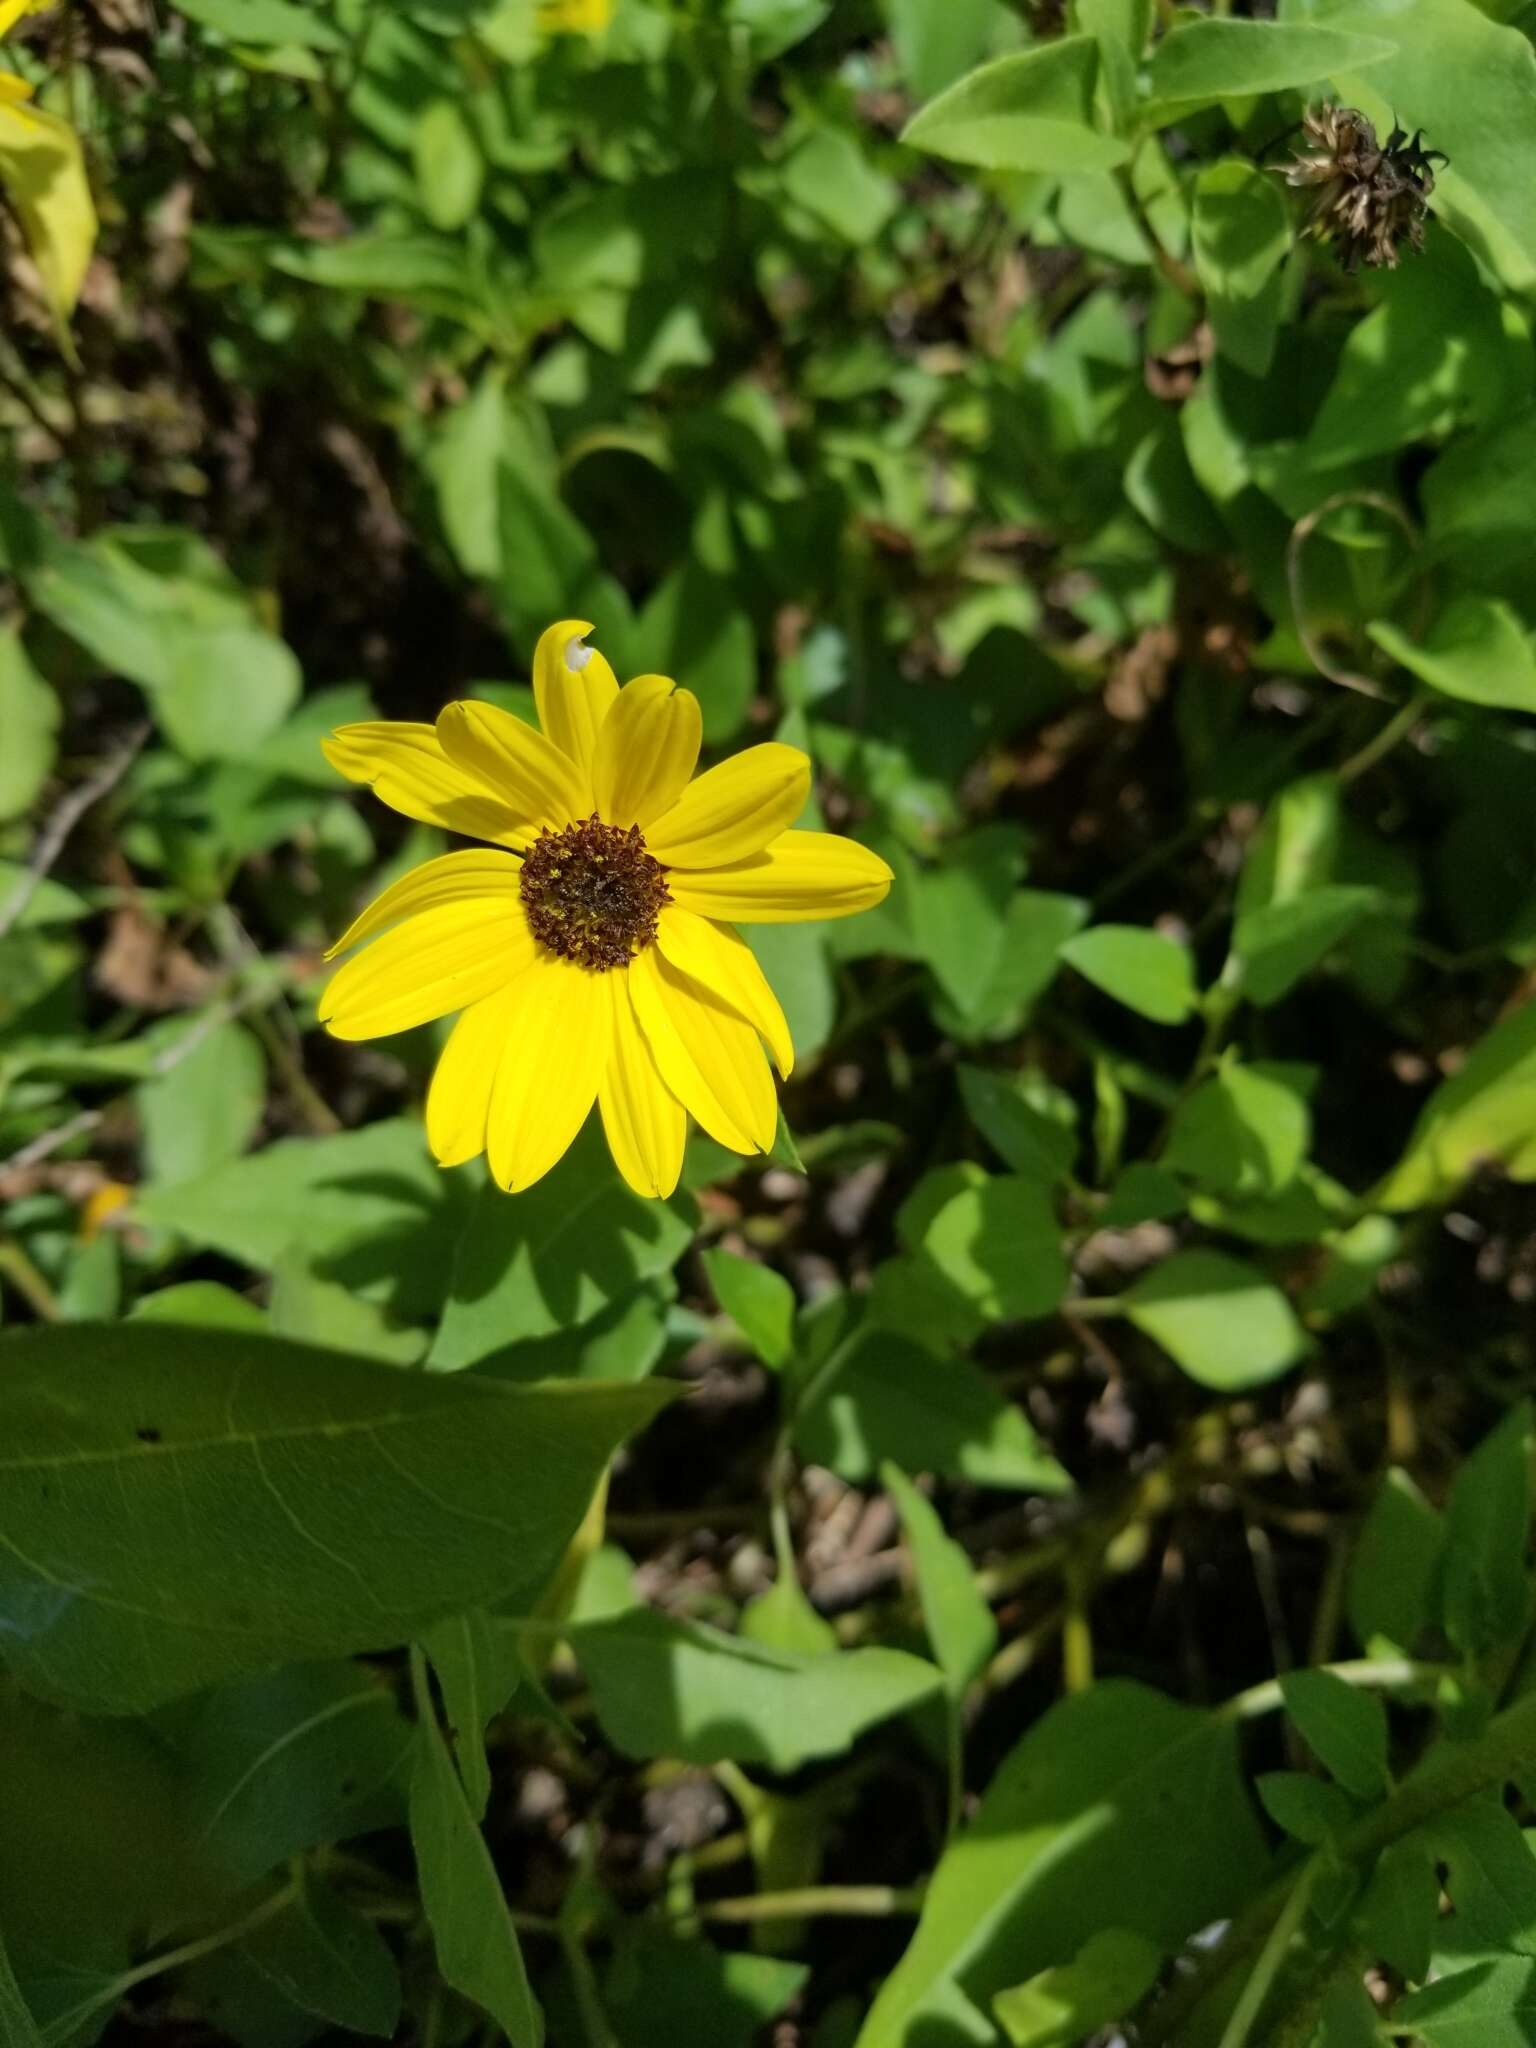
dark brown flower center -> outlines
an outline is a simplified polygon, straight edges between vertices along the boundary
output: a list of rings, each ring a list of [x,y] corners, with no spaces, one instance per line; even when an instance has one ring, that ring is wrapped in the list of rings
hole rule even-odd
[[[523,859],[521,892],[532,933],[550,952],[600,972],[624,965],[656,939],[658,914],[671,900],[661,865],[648,852],[638,826],[626,830],[600,822],[595,814],[554,834],[545,828]]]

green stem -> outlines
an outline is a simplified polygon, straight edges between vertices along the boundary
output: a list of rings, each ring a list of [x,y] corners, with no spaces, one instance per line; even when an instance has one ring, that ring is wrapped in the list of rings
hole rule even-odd
[[[7,1280],[41,1320],[51,1321],[59,1319],[58,1299],[52,1287],[20,1244],[12,1240],[0,1240],[0,1278]]]
[[[1219,2042],[1219,2048],[1245,2048],[1253,2027],[1286,1960],[1292,1942],[1301,1927],[1311,1893],[1326,1865],[1320,1852],[1309,1859],[1293,1883]]]
[[[1352,1686],[1392,1691],[1433,1684],[1452,1671],[1453,1667],[1404,1659],[1386,1658],[1350,1660],[1318,1667]],[[1284,1704],[1281,1680],[1273,1679],[1251,1687],[1225,1701],[1215,1712],[1219,1720],[1248,1720],[1281,1709]]]
[[[1336,770],[1336,778],[1341,785],[1347,785],[1362,776],[1396,746],[1418,722],[1426,707],[1427,693],[1421,692],[1410,698],[1378,731],[1374,736]]]
[[[1536,1757],[1536,1695],[1534,1691],[1493,1719],[1480,1737],[1467,1742],[1441,1741],[1416,1771],[1389,1797],[1337,1840],[1334,1853],[1340,1863],[1365,1863],[1429,1819],[1507,1781]],[[1221,1946],[1177,1984],[1148,2017],[1139,2035],[1140,2048],[1161,2048],[1182,2038],[1184,2024],[1224,1979],[1252,1955],[1262,1951],[1290,1897],[1294,1879],[1288,1874],[1265,1892],[1237,1919]]]
[[[848,1885],[844,1886],[810,1886],[773,1893],[761,1893],[700,1903],[690,1907],[690,1918],[736,1923],[817,1917],[858,1917],[881,1918],[915,1914],[920,1912],[925,1888],[919,1886]]]
[[[94,2014],[116,2004],[134,1987],[155,1977],[183,1967],[247,1937],[285,1910],[298,1897],[298,1882],[290,1882],[231,1925],[126,1970],[70,2010],[56,2016],[42,2032],[48,2048],[67,2041]]]

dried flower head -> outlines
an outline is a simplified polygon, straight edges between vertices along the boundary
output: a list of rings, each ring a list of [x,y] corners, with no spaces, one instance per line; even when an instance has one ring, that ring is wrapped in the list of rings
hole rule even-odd
[[[1422,250],[1428,199],[1434,191],[1434,162],[1446,163],[1444,152],[1423,149],[1420,130],[1411,137],[1395,126],[1384,145],[1379,144],[1373,124],[1357,110],[1330,103],[1308,112],[1300,126],[1310,149],[1296,156],[1281,172],[1291,186],[1314,188],[1315,196],[1302,232],[1333,241],[1346,271],[1366,267],[1396,267],[1403,243],[1415,252]]]

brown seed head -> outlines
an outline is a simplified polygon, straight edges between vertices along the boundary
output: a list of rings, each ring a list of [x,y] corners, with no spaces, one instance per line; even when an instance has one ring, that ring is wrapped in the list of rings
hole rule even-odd
[[[626,965],[656,938],[659,913],[671,900],[662,866],[648,852],[638,826],[626,830],[601,822],[595,814],[554,834],[546,828],[525,855],[519,884],[529,924],[537,940],[555,954],[598,972]]]

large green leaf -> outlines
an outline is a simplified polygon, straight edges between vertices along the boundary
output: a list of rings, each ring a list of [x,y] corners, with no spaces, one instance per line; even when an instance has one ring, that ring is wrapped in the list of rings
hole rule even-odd
[[[579,1628],[573,1638],[600,1720],[610,1738],[630,1756],[676,1758],[704,1765],[728,1759],[789,1771],[812,1759],[844,1753],[864,1730],[932,1696],[942,1683],[938,1669],[923,1660],[893,1649],[874,1648],[817,1655],[792,1654],[651,1611],[637,1610]]]
[[[691,1241],[696,1210],[692,1197],[681,1192],[664,1203],[634,1195],[613,1167],[599,1129],[587,1130],[557,1167],[533,1188],[513,1200],[489,1184],[477,1196],[454,1252],[450,1290],[432,1355],[433,1364],[449,1370],[477,1362],[511,1344],[583,1325],[674,1265]]]
[[[1192,227],[1192,252],[1205,295],[1218,350],[1254,376],[1264,376],[1270,368],[1280,316],[1282,281],[1279,268],[1291,245],[1290,223],[1278,183],[1259,167],[1233,156],[1203,167],[1196,180]]]
[[[1181,21],[1157,45],[1149,68],[1154,122],[1173,117],[1193,104],[1280,91],[1310,85],[1344,70],[1380,62],[1392,54],[1392,45],[1381,38],[1324,28],[1239,19],[1207,19]]]
[[[957,1836],[938,1863],[915,1937],[878,1997],[858,2039],[858,2048],[904,2048],[931,2035],[936,2043],[952,2038],[943,2023],[959,1996],[977,2005],[1053,1964],[1069,1962],[1091,1936],[1110,1926],[1126,1929],[1168,1948],[1238,1905],[1264,1876],[1262,1838],[1238,1774],[1235,1730],[1138,1684],[1116,1679],[1066,1699],[1050,1710],[1011,1752],[989,1786],[975,1820]]]
[[[259,1269],[271,1270],[293,1245],[301,1244],[310,1267],[368,1296],[386,1299],[404,1315],[439,1304],[472,1188],[464,1175],[444,1175],[432,1160],[419,1124],[397,1118],[334,1136],[287,1139],[173,1186],[144,1190],[135,1199],[135,1213],[144,1221]]]
[[[22,644],[19,630],[14,626],[0,633],[0,733],[4,733],[4,745],[0,752],[0,821],[10,820],[30,810],[53,768],[61,709],[58,696],[33,667]]]
[[[905,142],[958,162],[996,170],[1045,171],[1057,175],[1103,170],[1127,161],[1129,146],[1093,126],[1093,95],[1098,66],[1098,46],[1093,36],[1068,36],[985,64],[951,86],[919,111],[904,131]]]
[[[524,1388],[467,1376],[415,1375],[263,1337],[141,1323],[116,1327],[60,1326],[7,1337],[0,1355],[0,1599],[6,1659],[34,1691],[100,1712],[138,1711],[211,1681],[282,1660],[398,1644],[443,1616],[486,1601],[529,1606],[542,1594],[614,1448],[668,1398],[657,1387],[570,1383]]]
[[[489,2012],[515,2048],[539,2048],[544,2038],[543,2017],[528,1980],[517,1932],[510,1916],[501,1881],[469,1805],[423,1683],[418,1683],[419,1725],[410,1799],[410,1827],[423,1906],[431,1927],[438,1964],[445,1980]]]
[[[1161,1345],[1191,1377],[1203,1385],[1226,1393],[1261,1385],[1285,1373],[1308,1352],[1308,1339],[1285,1295],[1252,1266],[1221,1253],[1200,1249],[1178,1252],[1138,1280],[1124,1295],[1125,1311],[1132,1321]]]
[[[1368,628],[1371,638],[1408,671],[1443,694],[1463,701],[1530,713],[1536,709],[1536,653],[1519,617],[1506,602],[1467,591],[1452,598],[1419,641],[1391,620],[1376,620]]]
[[[1402,1159],[1371,1197],[1373,1205],[1392,1210],[1414,1209],[1445,1200],[1478,1166],[1497,1163],[1515,1180],[1536,1179],[1536,1004],[1529,1004],[1503,1017],[1474,1048],[1461,1067],[1438,1086],[1418,1118]]]
[[[1481,1963],[1446,1976],[1398,2001],[1391,2013],[1392,2028],[1436,2048],[1528,2048],[1536,2038],[1536,1961],[1511,1958]]]

